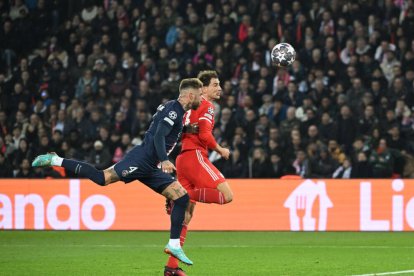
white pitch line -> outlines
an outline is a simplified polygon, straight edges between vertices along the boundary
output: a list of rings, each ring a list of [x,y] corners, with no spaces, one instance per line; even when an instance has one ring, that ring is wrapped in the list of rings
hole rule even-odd
[[[334,246],[325,245],[327,246],[319,245],[217,245],[211,244],[207,245],[200,244],[196,245],[186,245],[186,247],[197,248],[323,248],[327,249],[331,248],[336,249],[414,249],[414,246],[345,246]],[[44,245],[44,247],[56,247],[60,246],[65,247],[103,247],[126,248],[155,248],[160,247],[160,244],[130,244],[126,245],[118,244],[92,244],[88,245],[82,244],[51,244],[49,245]],[[0,247],[38,247],[38,244],[0,244]]]
[[[410,273],[414,273],[414,270],[406,270],[402,271],[386,272],[379,273],[369,274],[351,275],[354,276],[371,276],[388,275],[405,274]]]

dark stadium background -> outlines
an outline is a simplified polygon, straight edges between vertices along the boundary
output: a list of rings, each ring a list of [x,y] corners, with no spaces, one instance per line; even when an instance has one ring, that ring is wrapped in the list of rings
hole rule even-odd
[[[233,153],[229,163],[210,157],[227,178],[247,177],[260,178],[279,177],[286,174],[298,174],[304,177],[340,178],[344,177],[367,178],[411,177],[413,173],[414,81],[414,9],[412,1],[265,1],[203,1],[131,1],[98,1],[0,0],[0,177],[45,178],[71,177],[63,171],[32,169],[29,164],[35,156],[52,150],[64,157],[85,160],[102,169],[117,161],[134,145],[139,144],[154,110],[159,103],[177,97],[177,86],[181,78],[195,76],[202,69],[218,70],[223,90],[222,100],[217,104],[215,136],[219,142],[230,147]],[[272,66],[269,51],[277,42],[289,42],[297,50],[297,62],[285,69]]]

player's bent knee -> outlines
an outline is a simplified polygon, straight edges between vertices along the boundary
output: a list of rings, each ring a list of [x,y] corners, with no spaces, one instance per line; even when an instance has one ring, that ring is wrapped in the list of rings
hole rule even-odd
[[[162,193],[165,197],[175,201],[177,199],[185,195],[189,196],[188,195],[187,192],[178,181],[174,181],[174,182],[167,186]]]
[[[222,182],[224,183],[220,183],[217,187],[218,190],[223,194],[225,202],[223,203],[225,204],[229,203],[233,201],[233,193],[228,183],[226,182]]]
[[[233,201],[233,194],[231,191],[228,193],[224,193],[225,203],[229,203]]]
[[[114,171],[114,166],[112,166],[109,168],[104,170],[103,173],[103,179],[104,177],[103,184],[101,185],[102,184],[98,184],[102,186],[106,186],[119,180],[119,178],[115,170]]]

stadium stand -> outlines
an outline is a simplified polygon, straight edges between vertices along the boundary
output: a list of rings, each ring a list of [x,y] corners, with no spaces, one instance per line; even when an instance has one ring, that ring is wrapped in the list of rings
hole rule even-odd
[[[102,169],[121,159],[130,148],[140,143],[153,113],[159,103],[176,97],[181,78],[196,76],[199,70],[214,69],[219,73],[223,90],[222,101],[217,104],[215,138],[232,149],[231,161],[218,160],[214,153],[209,157],[228,178],[247,177],[268,178],[292,175],[320,178],[385,178],[414,176],[414,5],[412,0],[322,1],[296,1],[186,0],[156,1],[112,0],[96,1],[0,0],[0,177],[44,178],[71,177],[63,171],[30,168],[30,163],[35,155],[53,150],[63,157],[85,160]],[[289,42],[297,50],[297,61],[289,68],[277,68],[271,64],[270,51],[277,42]]]

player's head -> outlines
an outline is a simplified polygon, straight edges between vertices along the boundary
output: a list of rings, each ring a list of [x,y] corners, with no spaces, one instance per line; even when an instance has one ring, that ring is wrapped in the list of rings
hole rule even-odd
[[[191,109],[195,110],[199,107],[201,99],[201,89],[203,85],[202,83],[199,79],[195,78],[186,78],[188,79],[184,79],[180,82],[179,91],[180,94],[179,97],[180,102],[183,104],[185,110],[187,110]]]
[[[202,92],[205,97],[209,100],[216,100],[220,99],[221,94],[222,90],[218,76],[217,72],[212,70],[205,70],[207,71],[202,71],[199,73],[197,78],[201,81],[203,85]]]

